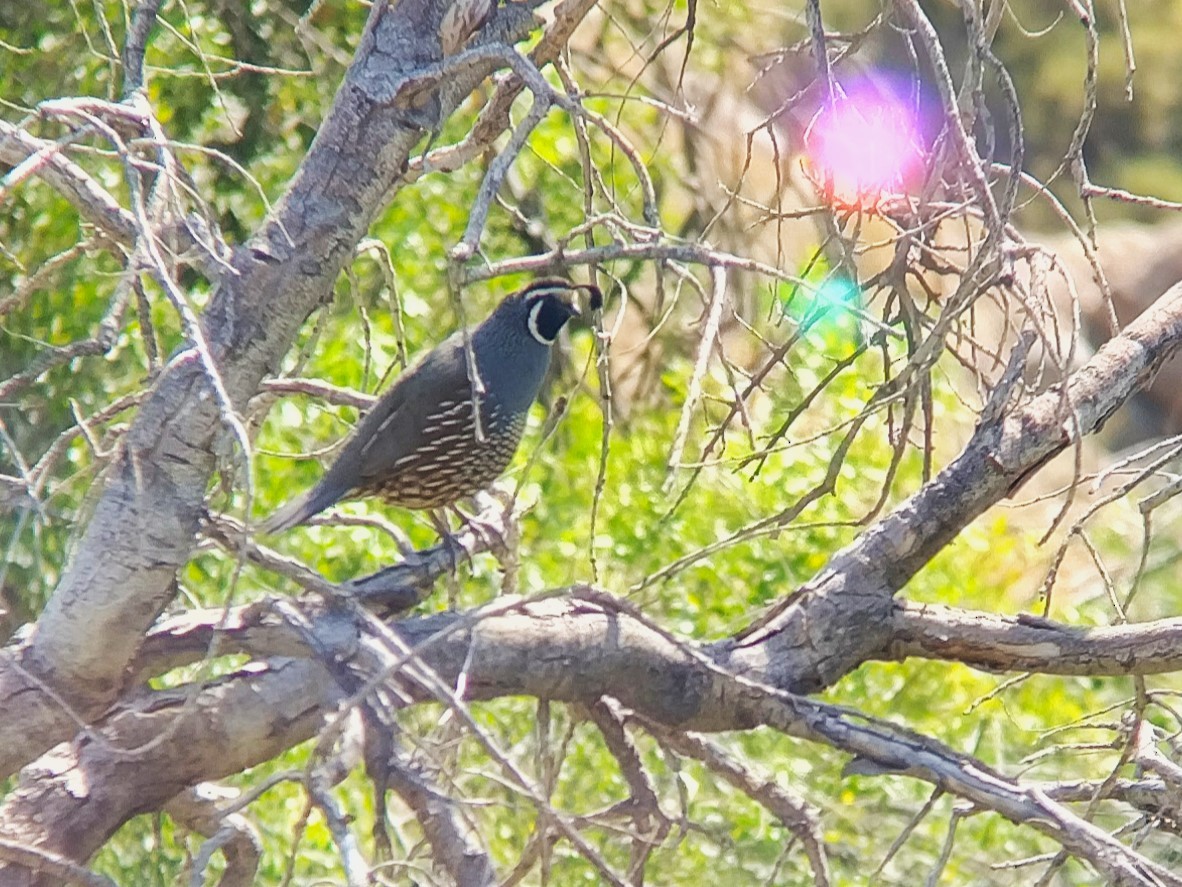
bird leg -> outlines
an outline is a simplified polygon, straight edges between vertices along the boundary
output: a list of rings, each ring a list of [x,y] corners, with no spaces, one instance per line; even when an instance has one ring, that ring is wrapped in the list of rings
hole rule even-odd
[[[516,593],[519,564],[517,556],[520,533],[518,518],[516,491],[510,491],[498,485],[475,494],[481,515],[493,515],[493,520],[482,520],[479,516],[472,519],[475,531],[487,533],[484,538],[489,541],[489,550],[497,559],[502,571],[501,594],[508,595]],[[489,536],[496,538],[494,544]]]
[[[448,609],[453,611],[458,608],[458,597],[459,593],[458,574],[461,551],[470,559],[471,554],[456,534],[451,531],[446,508],[433,508],[428,512],[429,518],[440,537],[440,543],[448,552],[451,562],[451,568],[448,574]]]
[[[461,528],[467,527],[480,542],[479,549],[490,552],[500,560],[502,555],[508,553],[509,544],[506,538],[509,534],[503,521],[487,518],[483,516],[489,509],[483,507],[477,514],[469,515],[460,509],[458,505],[454,504],[448,507],[461,520]]]

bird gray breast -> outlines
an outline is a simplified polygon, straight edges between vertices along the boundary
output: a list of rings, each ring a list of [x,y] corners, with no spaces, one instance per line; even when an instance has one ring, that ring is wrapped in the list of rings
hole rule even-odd
[[[483,329],[473,336],[473,346],[484,392],[480,399],[482,422],[494,433],[508,431],[518,418],[528,411],[539,392],[550,362],[550,348],[535,341],[523,329],[520,335],[498,331],[485,335]]]

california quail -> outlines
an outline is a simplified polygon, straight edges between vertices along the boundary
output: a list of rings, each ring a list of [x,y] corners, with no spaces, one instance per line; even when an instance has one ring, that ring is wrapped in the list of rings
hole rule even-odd
[[[404,508],[423,509],[447,506],[486,487],[503,472],[516,450],[525,426],[528,410],[538,394],[550,361],[550,347],[567,321],[580,312],[570,299],[573,290],[588,290],[592,308],[600,308],[603,299],[597,287],[555,278],[538,279],[505,299],[468,337],[480,384],[470,384],[464,334],[459,331],[405,371],[364,417],[328,471],[311,490],[283,506],[263,524],[263,532],[275,532],[294,527],[343,499],[376,496]],[[473,402],[479,404],[479,423],[474,422]]]

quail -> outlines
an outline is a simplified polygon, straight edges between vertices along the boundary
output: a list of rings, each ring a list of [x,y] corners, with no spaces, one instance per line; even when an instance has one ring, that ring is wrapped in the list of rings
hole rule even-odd
[[[341,500],[373,496],[407,509],[427,509],[448,506],[486,487],[504,471],[516,451],[525,426],[528,411],[539,392],[549,365],[551,347],[566,322],[580,313],[573,301],[574,291],[587,290],[593,310],[603,305],[599,288],[558,278],[543,278],[506,297],[484,321],[467,334],[457,332],[405,371],[364,417],[328,471],[312,489],[278,509],[263,525],[263,532],[277,532],[299,525]],[[469,348],[480,384],[469,379]]]

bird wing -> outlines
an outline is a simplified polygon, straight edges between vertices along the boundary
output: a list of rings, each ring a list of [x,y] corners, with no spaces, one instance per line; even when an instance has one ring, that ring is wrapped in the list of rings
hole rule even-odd
[[[432,438],[430,417],[444,404],[457,403],[465,406],[471,399],[462,334],[457,333],[405,370],[364,416],[346,442],[332,465],[312,488],[283,506],[262,525],[263,532],[279,532],[303,523],[316,514],[387,477],[400,459],[428,445]]]
[[[389,475],[399,461],[429,446],[437,436],[433,431],[434,417],[441,410],[453,409],[457,405],[465,411],[472,395],[467,377],[462,336],[454,335],[429,353],[419,364],[407,369],[366,415],[341,453],[340,462],[350,457],[358,467],[356,487],[363,488]]]

